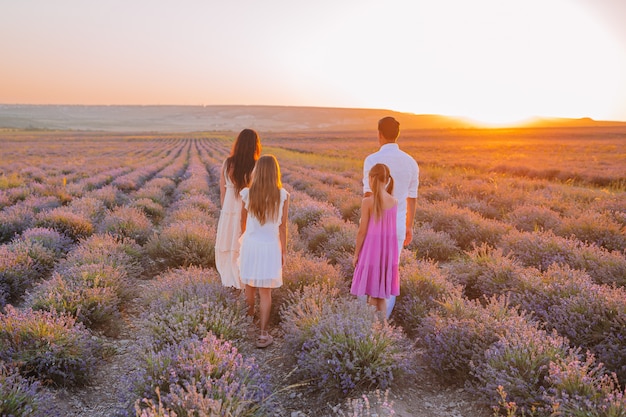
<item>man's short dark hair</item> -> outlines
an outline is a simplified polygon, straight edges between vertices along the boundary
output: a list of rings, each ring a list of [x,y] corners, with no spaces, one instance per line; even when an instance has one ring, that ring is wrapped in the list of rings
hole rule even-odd
[[[399,134],[399,128],[400,124],[396,119],[390,116],[388,116],[379,120],[378,125],[378,129],[384,138],[390,141],[394,141],[398,138]]]

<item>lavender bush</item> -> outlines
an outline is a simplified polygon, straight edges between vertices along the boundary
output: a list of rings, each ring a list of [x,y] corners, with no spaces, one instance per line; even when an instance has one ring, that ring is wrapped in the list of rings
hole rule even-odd
[[[97,359],[98,347],[87,330],[72,317],[49,312],[35,311],[28,309],[20,311],[9,305],[5,307],[5,313],[0,315],[0,360],[17,367],[21,375],[28,377],[34,376],[43,383],[69,386],[83,384],[89,379]]]
[[[71,205],[65,208],[78,216],[90,220],[92,224],[96,225],[101,221],[107,209],[105,203],[101,200],[94,197],[82,197],[72,201]]]
[[[599,198],[593,201],[589,208],[602,213],[615,222],[623,226],[626,226],[626,204],[622,195],[618,193],[616,193],[604,198]]]
[[[213,300],[226,305],[231,302],[235,297],[230,289],[222,286],[220,278],[215,269],[192,266],[188,267],[168,270],[157,277],[141,294],[141,303],[149,309],[152,303],[165,303],[166,305],[196,299]]]
[[[174,411],[169,407],[164,405],[158,387],[155,391],[157,395],[158,401],[146,398],[136,402],[135,405],[136,417],[167,417],[190,416],[200,415],[204,417],[241,416],[246,416],[250,415],[248,408],[243,402],[238,406],[234,407],[227,405],[221,400],[208,397],[204,395],[193,385],[186,384],[184,388],[177,385],[171,387],[171,391],[168,395],[168,403],[178,404],[175,408],[179,410],[180,415]]]
[[[469,250],[475,245],[480,245],[484,243],[494,246],[498,243],[501,238],[511,227],[499,221],[484,218],[468,209],[458,207],[445,202],[436,202],[431,204],[420,204],[417,209],[415,218],[417,222],[428,224],[433,230],[445,232],[453,238],[462,250]]]
[[[502,334],[499,339],[484,352],[484,356],[475,358],[471,363],[471,375],[476,379],[471,390],[480,394],[492,404],[496,404],[498,400],[497,388],[501,386],[508,395],[510,400],[516,403],[519,410],[530,414],[536,412],[548,413],[552,407],[544,401],[544,396],[549,385],[546,379],[549,373],[550,363],[560,360],[571,360],[577,358],[578,353],[570,348],[568,341],[554,332],[550,333],[531,325],[515,327],[506,334]]]
[[[307,253],[289,251],[287,255],[287,260],[283,268],[283,286],[272,291],[272,302],[273,306],[272,310],[274,319],[279,319],[279,313],[292,294],[299,294],[306,286],[317,285],[325,285],[329,288],[338,288],[343,292],[348,292],[347,283],[343,279],[338,267],[330,264],[325,259],[306,254]]]
[[[32,243],[38,243],[53,253],[56,258],[58,258],[67,253],[70,249],[72,245],[71,239],[53,229],[47,228],[31,228],[24,231],[20,236],[20,240]]]
[[[559,214],[549,208],[530,204],[526,204],[516,208],[511,212],[506,215],[505,220],[519,230],[529,232],[538,231],[557,230],[561,224],[562,220]]]
[[[341,217],[344,221],[358,224],[360,217],[360,211],[362,200],[362,196],[359,195],[347,190],[341,190],[341,193],[334,193],[335,198],[333,199],[333,203],[339,210]]]
[[[23,204],[17,204],[4,208],[0,213],[0,243],[9,241],[22,232],[32,226],[35,220],[35,213],[31,208]]]
[[[166,306],[153,304],[150,311],[142,315],[141,320],[142,334],[146,335],[154,349],[160,349],[166,346],[178,343],[195,336],[199,338],[205,337],[208,332],[212,332],[225,340],[240,341],[247,335],[246,331],[252,321],[246,314],[246,306],[243,300],[233,306],[225,306],[216,302],[196,299],[192,299],[185,302],[176,302]]]
[[[322,316],[332,311],[333,305],[332,301],[346,294],[341,294],[340,288],[324,284],[315,284],[303,287],[301,291],[297,291],[290,293],[287,299],[280,309],[281,323],[281,327],[285,333],[284,343],[286,351],[293,352],[300,351],[305,341],[312,337],[313,331],[320,321]]]
[[[347,223],[340,219],[335,217],[324,217],[318,223],[311,225],[300,231],[301,240],[307,243],[307,250],[315,255],[328,258],[331,264],[339,264],[342,271],[350,275],[351,273],[351,260],[356,239],[357,226],[352,223]]]
[[[626,227],[613,219],[610,213],[587,210],[577,216],[564,219],[560,227],[554,232],[561,236],[566,237],[575,236],[578,240],[604,248],[610,251],[623,251],[626,247]]]
[[[4,208],[13,204],[13,203],[5,190],[0,189],[0,210],[4,210]]]
[[[139,245],[144,245],[153,232],[153,225],[144,212],[137,208],[133,207],[117,207],[106,214],[99,228],[99,233],[107,233],[122,238],[129,238],[135,240]]]
[[[61,206],[65,203],[71,201],[71,199],[65,196],[46,195],[48,196],[29,196],[25,201],[24,199],[24,204],[32,209],[34,213],[38,213],[44,211],[56,208]],[[48,190],[45,192],[49,192],[52,190]]]
[[[159,204],[148,198],[140,198],[131,202],[131,207],[137,208],[143,211],[143,212],[154,224],[158,224],[162,221],[165,216],[165,210],[163,206]]]
[[[51,279],[40,284],[27,298],[27,304],[35,310],[43,310],[69,314],[90,328],[103,330],[108,333],[114,333],[120,318],[120,309],[123,302],[131,297],[132,291],[131,282],[122,268],[103,264],[83,264],[64,269],[60,272],[55,272]]]
[[[356,237],[358,226],[353,223],[345,222],[336,233],[331,233],[325,242],[321,244],[323,256],[327,258],[331,264],[338,264],[342,258],[349,257],[351,263],[355,247]]]
[[[209,196],[204,194],[185,194],[180,196],[172,206],[173,213],[181,209],[193,207],[215,218],[219,217],[219,209]]]
[[[148,199],[159,205],[164,206],[168,205],[170,201],[172,193],[175,188],[175,184],[171,179],[159,178],[152,181],[164,182],[163,186],[155,182],[143,187],[135,192],[133,195],[134,199]]]
[[[94,232],[94,226],[90,219],[85,215],[75,213],[66,207],[60,207],[49,211],[41,213],[35,222],[36,226],[54,229],[75,241],[88,237]]]
[[[134,240],[125,238],[119,238],[106,234],[96,234],[82,241],[69,253],[64,261],[59,264],[58,269],[61,270],[77,266],[91,264],[107,265],[124,270],[130,279],[138,278],[142,274],[144,269],[143,260],[144,250]]]
[[[594,284],[586,273],[563,266],[553,266],[540,275],[527,275],[519,291],[511,295],[511,302],[518,304],[524,309],[529,311],[549,329],[554,329],[569,339],[571,343],[594,352],[600,361],[617,374],[621,381],[626,381],[626,307],[626,289]]]
[[[242,340],[251,321],[247,314],[247,306],[243,297],[237,296],[228,288],[223,287],[215,271],[194,267],[184,269],[172,270],[159,277],[152,288],[142,294],[143,304],[149,306],[141,319],[143,332],[155,349],[180,342],[193,336],[204,337],[209,331],[225,340]]]
[[[180,207],[175,210],[169,212],[166,219],[166,223],[171,224],[181,222],[190,222],[201,223],[207,225],[216,225],[216,221],[214,216],[204,210],[192,205],[184,207]]]
[[[445,379],[452,381],[467,380],[470,376],[470,362],[479,363],[486,350],[504,335],[530,325],[524,313],[510,307],[506,297],[492,297],[484,306],[477,300],[469,300],[455,296],[451,296],[444,299],[440,304],[440,308],[431,311],[423,320],[417,331],[419,337],[420,345],[424,348],[428,366]]]
[[[375,390],[374,393],[369,395],[363,394],[360,398],[350,399],[346,402],[345,411],[341,408],[333,409],[336,415],[340,417],[390,417],[396,414],[393,408],[393,401],[389,401],[389,389],[382,393],[378,390]]]
[[[214,251],[215,241],[215,227],[202,223],[190,221],[172,223],[163,229],[161,233],[150,238],[145,247],[148,254],[156,264],[157,268],[161,269],[183,267],[193,265],[207,267],[215,266],[215,255]]]
[[[490,297],[494,295],[504,294],[510,291],[519,291],[526,269],[510,256],[505,256],[501,249],[495,249],[486,245],[482,245],[466,253],[465,257],[456,259],[448,266],[448,273],[452,281],[462,286],[464,295],[471,299],[478,299],[484,296]]]
[[[2,282],[0,282],[0,312],[4,312],[4,307],[7,305],[9,297],[9,292],[8,288],[6,284]]]
[[[331,300],[332,306],[330,311],[320,317],[318,322],[310,329],[311,335],[302,345],[301,350],[296,353],[299,374],[306,379],[311,379],[315,387],[326,393],[347,393],[358,387],[374,387],[387,388],[392,384],[393,380],[404,372],[410,372],[414,349],[399,328],[393,327],[385,321],[381,322],[372,307],[356,299],[356,298],[339,300]]]
[[[141,354],[140,363],[141,370],[134,377],[134,390],[140,397],[155,400],[157,387],[161,395],[161,400],[164,407],[173,411],[179,416],[195,415],[192,410],[217,404],[205,399],[215,400],[221,408],[222,415],[253,416],[265,415],[270,389],[267,377],[263,376],[253,359],[244,359],[230,343],[217,338],[210,333],[203,340],[192,338],[156,351],[148,348]]]
[[[45,247],[40,243],[35,241],[25,241],[21,239],[17,239],[9,245],[16,247],[18,251],[26,251],[28,255],[33,261],[33,268],[36,272],[39,279],[43,278],[49,275],[53,268],[57,259],[54,252],[52,250]]]
[[[159,172],[154,178],[147,182],[143,188],[137,191],[137,193],[141,193],[148,189],[147,193],[157,192],[158,189],[162,193],[168,198],[173,194],[176,188],[176,183],[174,179],[162,176],[164,171]],[[162,203],[167,205],[167,199]],[[173,175],[173,177],[177,177],[177,175]],[[160,196],[162,194],[156,193]]]
[[[31,255],[31,250],[35,245],[44,252],[45,249],[40,245],[36,244],[32,245],[24,242],[15,242],[10,244],[0,245],[0,284],[8,300],[14,300],[18,298],[39,279],[41,278],[41,272],[39,266],[36,261]]]
[[[27,198],[32,195],[32,191],[30,187],[18,187],[14,188],[11,188],[6,191],[8,195],[10,200],[14,202],[15,204],[24,203]]]
[[[626,416],[626,392],[621,390],[615,375],[608,372],[602,364],[597,362],[594,356],[588,353],[585,360],[578,357],[559,359],[550,363],[546,381],[548,385],[544,399],[547,403],[552,404],[552,408],[557,410],[555,415],[560,416],[583,417],[621,417]]]
[[[429,261],[416,261],[414,259],[400,266],[400,295],[397,300],[393,313],[394,319],[398,321],[409,334],[415,335],[423,319],[430,311],[439,307],[441,301],[452,296],[460,297],[461,289],[451,283],[443,273],[436,263]]]
[[[0,362],[0,416],[25,417],[55,417],[61,415],[59,411],[54,405],[53,400],[53,396],[49,393],[43,390],[40,383],[36,381],[31,381],[24,378],[15,370],[7,367]]]
[[[413,238],[408,248],[415,252],[415,256],[420,259],[431,259],[437,261],[447,261],[453,259],[461,252],[455,240],[447,233],[443,231],[435,231],[429,226],[426,225],[415,228]]]
[[[289,218],[297,225],[298,231],[317,223],[324,217],[340,217],[339,211],[333,206],[327,203],[321,202],[313,199],[300,192],[293,192],[290,204]]]
[[[123,206],[128,204],[129,200],[128,196],[116,187],[112,185],[107,185],[100,188],[92,190],[85,195],[85,197],[89,197],[95,199],[99,201],[103,204],[105,208],[112,209],[117,206]]]
[[[502,240],[498,247],[502,249],[504,254],[510,254],[524,265],[546,270],[551,264],[566,264],[575,269],[585,270],[597,283],[612,284],[620,286],[626,286],[626,256],[617,252],[610,252],[594,245],[588,245],[576,240],[568,239],[557,236],[551,232],[533,233],[510,231]]]

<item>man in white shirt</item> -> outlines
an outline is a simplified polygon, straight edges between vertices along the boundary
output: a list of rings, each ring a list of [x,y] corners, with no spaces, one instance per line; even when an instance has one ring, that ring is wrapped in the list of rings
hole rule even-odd
[[[410,243],[413,237],[413,225],[419,181],[419,166],[412,156],[401,150],[396,142],[399,135],[399,122],[392,117],[384,117],[378,121],[378,136],[380,149],[365,158],[363,168],[363,191],[365,196],[371,195],[371,190],[369,184],[369,171],[375,164],[380,163],[387,165],[394,180],[393,196],[398,200],[397,223],[398,251],[399,255],[402,249]],[[387,318],[389,318],[395,304],[395,295],[387,300]]]

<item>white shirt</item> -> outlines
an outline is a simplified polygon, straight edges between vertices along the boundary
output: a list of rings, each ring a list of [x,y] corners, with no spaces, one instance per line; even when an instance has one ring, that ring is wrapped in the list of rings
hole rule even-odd
[[[394,181],[394,187],[392,195],[398,200],[397,225],[397,230],[398,238],[404,239],[406,232],[407,204],[407,198],[417,198],[419,179],[419,168],[417,162],[409,154],[399,149],[398,143],[388,143],[381,146],[378,151],[367,156],[364,162],[363,171],[363,193],[371,192],[369,184],[369,172],[375,164],[379,163],[386,164]]]

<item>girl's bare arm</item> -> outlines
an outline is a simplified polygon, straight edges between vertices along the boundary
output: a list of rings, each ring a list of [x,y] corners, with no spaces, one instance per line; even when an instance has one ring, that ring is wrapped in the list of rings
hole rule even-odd
[[[287,225],[288,219],[289,199],[288,195],[284,203],[281,221],[279,228],[279,234],[281,245],[282,262],[284,266],[286,247],[287,249]]]
[[[246,208],[244,203],[242,201],[241,220],[240,218],[241,231],[242,235],[244,233],[246,229],[247,215],[248,212]]]
[[[353,258],[353,264],[356,265],[359,256],[365,237],[367,233],[367,229],[369,221],[371,214],[373,201],[372,197],[363,198],[361,206],[361,215],[359,224],[359,228],[357,234],[354,257]]]

